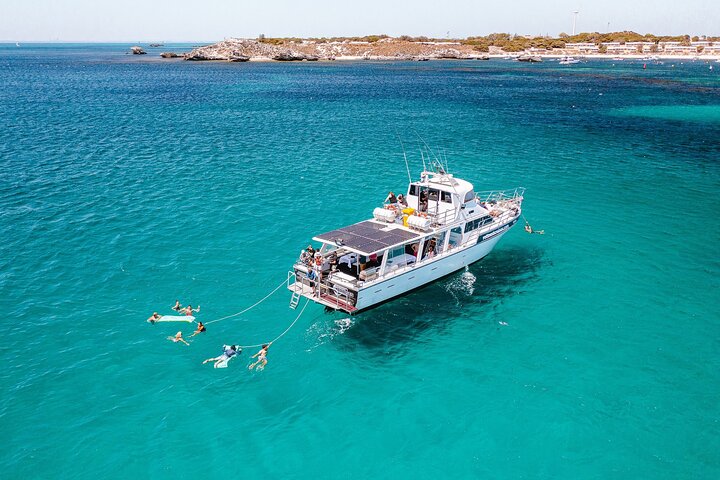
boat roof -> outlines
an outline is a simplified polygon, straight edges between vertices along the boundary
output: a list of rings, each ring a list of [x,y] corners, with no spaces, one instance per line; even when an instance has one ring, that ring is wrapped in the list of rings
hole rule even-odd
[[[396,224],[388,224],[367,220],[358,223],[324,233],[315,237],[314,240],[345,247],[363,255],[369,255],[378,253],[390,247],[400,245],[421,237],[421,235],[405,229]]]

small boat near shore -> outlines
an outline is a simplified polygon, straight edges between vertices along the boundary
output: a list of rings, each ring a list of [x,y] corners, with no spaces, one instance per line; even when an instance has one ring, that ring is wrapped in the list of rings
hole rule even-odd
[[[575,57],[569,56],[560,57],[559,64],[563,65],[567,65],[580,63],[580,60],[573,58]]]
[[[292,293],[290,307],[294,309],[302,296],[329,308],[352,314],[368,309],[464,268],[488,255],[502,237],[520,219],[524,188],[519,187],[511,190],[476,193],[472,184],[449,173],[439,164],[435,164],[432,171],[423,170],[419,180],[409,183],[405,204],[387,203],[374,209],[372,218],[315,236],[313,240],[322,244],[320,248],[304,250],[288,274],[288,288]]]

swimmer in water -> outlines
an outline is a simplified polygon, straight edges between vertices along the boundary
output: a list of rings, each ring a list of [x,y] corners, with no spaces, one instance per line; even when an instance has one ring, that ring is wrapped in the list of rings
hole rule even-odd
[[[179,301],[180,300],[176,300],[176,302],[172,309],[178,312],[179,312],[184,309],[183,308]]]
[[[200,311],[200,306],[198,305],[197,309],[193,309],[192,305],[188,305],[186,308],[181,311],[184,312],[186,316],[192,316],[192,313],[195,312],[197,312],[196,313]]]
[[[209,362],[214,362],[214,368],[218,368],[219,365],[227,362],[238,354],[242,352],[242,348],[238,346],[234,345],[226,346],[228,345],[223,345],[223,352],[220,356],[207,359],[201,363],[205,364]]]
[[[156,312],[154,312],[147,320],[147,322],[154,324],[155,322],[159,320],[162,316],[160,315]]]
[[[544,234],[544,230],[541,230],[537,231],[533,230],[529,223],[525,225],[525,231],[530,234],[536,233],[537,234],[543,235]]]
[[[187,346],[189,346],[189,343],[182,338],[182,331],[178,331],[174,337],[172,336],[167,337],[167,339],[174,342],[175,343],[181,342],[185,344]]]
[[[266,357],[268,349],[272,342],[262,345],[262,349],[250,358],[256,358],[257,356],[257,361],[248,366],[248,369],[251,370],[256,366],[258,371],[263,370],[267,363],[267,357]]]
[[[196,330],[190,337],[191,338],[201,333],[206,331],[206,328],[202,322],[198,322]]]

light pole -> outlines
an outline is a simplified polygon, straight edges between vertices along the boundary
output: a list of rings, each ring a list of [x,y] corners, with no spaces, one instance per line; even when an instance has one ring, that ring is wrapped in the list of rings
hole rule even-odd
[[[572,35],[574,36],[576,33],[576,22],[579,11],[574,11],[573,14],[573,22]]]

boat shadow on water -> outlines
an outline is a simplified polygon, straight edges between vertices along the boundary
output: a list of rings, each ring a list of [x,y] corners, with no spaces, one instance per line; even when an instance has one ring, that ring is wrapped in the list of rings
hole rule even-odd
[[[354,317],[352,327],[343,332],[347,341],[340,348],[353,350],[359,347],[374,349],[409,341],[420,341],[431,332],[433,336],[440,334],[456,319],[472,317],[482,322],[483,312],[489,312],[493,305],[509,297],[521,294],[526,286],[539,278],[539,270],[549,264],[540,248],[518,247],[500,248],[481,261],[439,280]]]

